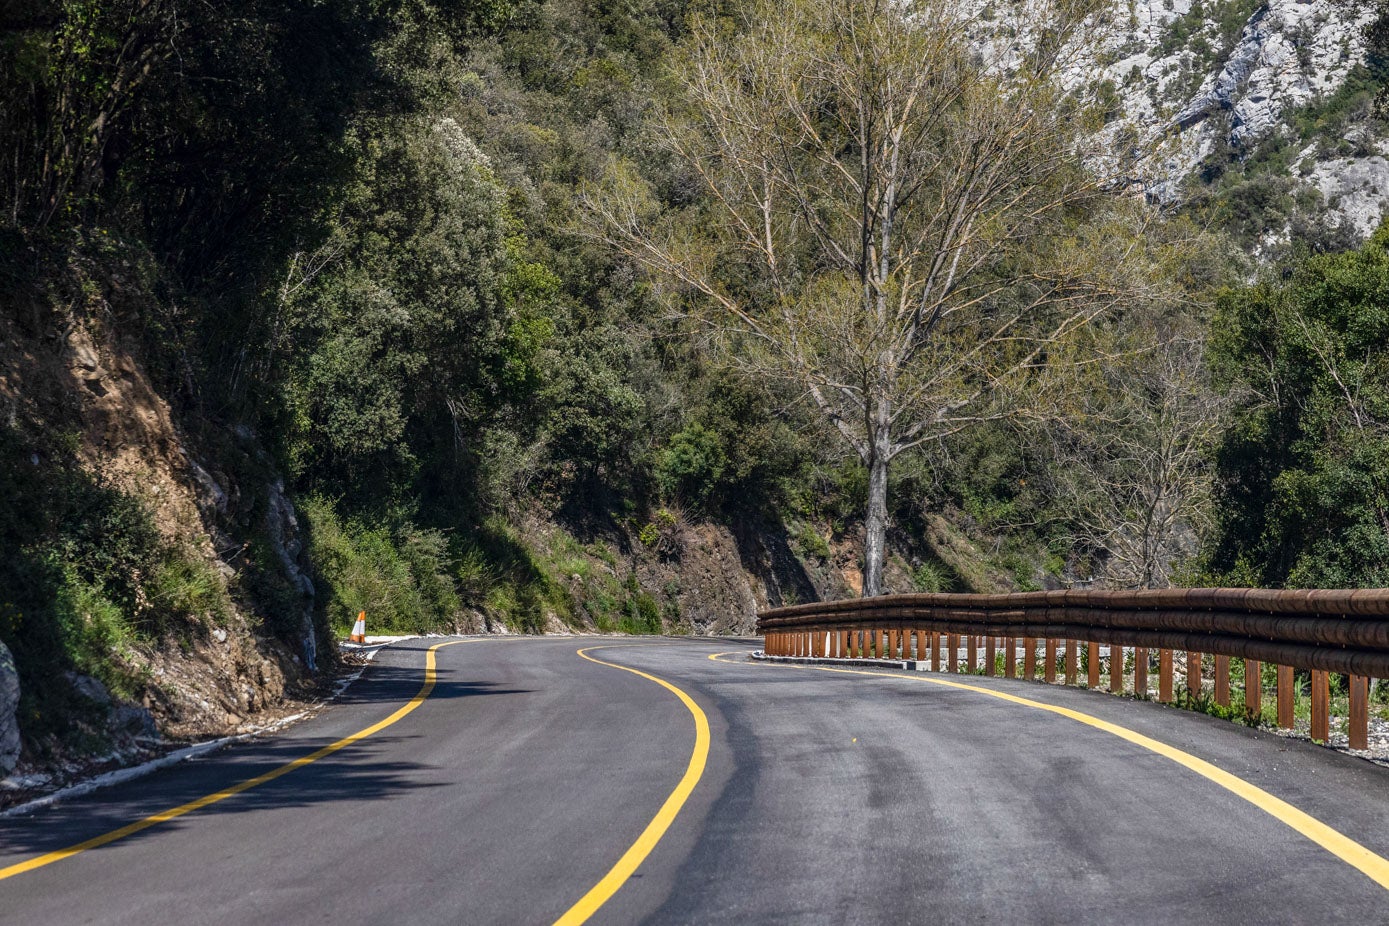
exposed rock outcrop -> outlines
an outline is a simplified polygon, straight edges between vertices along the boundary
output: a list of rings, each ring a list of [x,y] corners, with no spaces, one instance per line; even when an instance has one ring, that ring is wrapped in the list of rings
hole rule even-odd
[[[1167,203],[1181,198],[1184,182],[1210,158],[1230,151],[1238,161],[1270,136],[1296,137],[1296,112],[1329,99],[1353,76],[1363,75],[1371,53],[1369,34],[1383,11],[1365,0],[1204,0],[1113,0],[1093,53],[1076,55],[1064,77],[1070,86],[1100,90],[1114,101],[1108,108],[1116,115],[1106,132],[1116,139],[1137,133],[1166,138],[1162,159],[1142,180],[1149,194]],[[1389,201],[1389,178],[1380,165],[1379,139],[1346,148],[1343,138],[1327,138],[1299,160],[1283,181],[1322,193],[1328,227],[1345,226],[1364,237],[1378,225]],[[1005,42],[1026,45],[1028,33],[989,0],[977,0],[980,11],[972,28],[975,43],[997,49]],[[1350,134],[1368,132],[1367,113],[1354,113]],[[1272,237],[1286,236],[1289,229],[1269,229]]]
[[[0,777],[7,775],[14,769],[20,754],[21,744],[17,715],[20,692],[18,673],[11,651],[0,641]]]

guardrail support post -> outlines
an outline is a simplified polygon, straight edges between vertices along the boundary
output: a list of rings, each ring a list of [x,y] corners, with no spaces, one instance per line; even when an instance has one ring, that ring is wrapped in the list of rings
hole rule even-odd
[[[984,673],[985,677],[993,677],[996,673],[996,663],[997,649],[996,638],[991,635],[985,638]]]
[[[1100,669],[1100,655],[1099,644],[1095,642],[1087,642],[1087,687],[1093,689],[1099,687]]]
[[[1279,727],[1285,729],[1292,729],[1294,725],[1294,676],[1292,666],[1277,665],[1277,722]]]
[[[938,672],[942,670],[942,660],[943,636],[933,630],[930,635],[932,655],[931,653],[932,670]]]
[[[1202,654],[1197,652],[1187,651],[1187,685],[1188,693],[1194,698],[1200,696],[1202,689],[1202,678],[1201,674]]]
[[[958,672],[958,661],[959,635],[955,634],[947,634],[946,671],[952,673]]]
[[[1311,739],[1325,743],[1329,741],[1329,681],[1327,672],[1313,669],[1311,673]]]
[[[1246,713],[1251,713],[1256,716],[1261,714],[1262,708],[1261,702],[1262,686],[1262,666],[1260,661],[1246,658],[1244,662],[1244,693]]]
[[[847,657],[849,638],[849,631],[839,631],[838,636],[836,654],[837,657],[842,659]]]
[[[1124,647],[1120,644],[1110,643],[1110,674],[1109,689],[1111,693],[1122,693],[1124,685],[1125,665]]]
[[[1068,638],[1065,641],[1065,685],[1076,685],[1078,677],[1078,651],[1079,641]]]
[[[889,630],[888,654],[888,658],[893,659],[899,658],[901,651],[901,632],[896,629]]]
[[[1217,654],[1214,658],[1215,668],[1215,690],[1214,694],[1216,703],[1224,707],[1230,707],[1229,656]]]
[[[927,631],[919,629],[916,632],[916,657],[918,661],[924,662],[929,659],[929,640]]]
[[[1036,638],[1024,637],[1024,646],[1023,677],[1029,680],[1034,679],[1036,674]]]
[[[1047,636],[1044,645],[1044,658],[1045,662],[1044,671],[1044,680],[1048,683],[1054,683],[1056,678],[1056,639]]]
[[[1007,678],[1015,678],[1016,643],[1014,638],[1010,637],[1003,637],[1004,676]]]
[[[970,634],[967,638],[967,662],[968,672],[972,674],[976,673],[978,668],[978,637]]]
[[[1363,750],[1368,748],[1368,701],[1369,679],[1363,676],[1350,675],[1349,680],[1349,707],[1348,730],[1349,748]]]
[[[1173,651],[1169,649],[1159,649],[1159,698],[1161,702],[1169,703],[1174,700],[1173,693]]]
[[[1134,693],[1141,698],[1148,698],[1148,648],[1137,647],[1134,651],[1135,662],[1134,669]]]

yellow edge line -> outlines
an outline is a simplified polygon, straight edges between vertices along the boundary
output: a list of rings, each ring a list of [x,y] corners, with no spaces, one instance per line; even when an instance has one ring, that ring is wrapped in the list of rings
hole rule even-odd
[[[655,847],[673,822],[700,779],[706,766],[710,743],[710,732],[706,716],[691,697],[670,682],[630,667],[597,659],[587,654],[594,650],[614,647],[589,647],[577,651],[577,655],[591,662],[629,672],[656,683],[674,694],[694,717],[696,733],[695,743],[684,775],[645,829],[600,881],[554,922],[556,926],[576,926],[585,922],[605,904],[630,878]]]
[[[1389,891],[1389,861],[1331,827],[1270,793],[1200,758],[1132,730],[1082,712],[990,689],[944,679],[916,676],[907,676],[875,671],[792,664],[778,664],[783,668],[808,669],[835,673],[882,677],[908,681],[918,681],[972,692],[1060,715],[1108,733],[1160,755],[1200,775],[1262,810],[1366,875],[1381,887]]]
[[[88,850],[104,846],[149,828],[207,807],[290,773],[362,740],[394,724],[412,712],[429,697],[436,683],[436,650],[459,643],[475,641],[455,640],[436,644],[426,652],[425,681],[412,699],[386,718],[344,738],[279,767],[216,792],[149,816],[120,828],[66,848],[35,857],[0,869],[0,881],[58,862]]]

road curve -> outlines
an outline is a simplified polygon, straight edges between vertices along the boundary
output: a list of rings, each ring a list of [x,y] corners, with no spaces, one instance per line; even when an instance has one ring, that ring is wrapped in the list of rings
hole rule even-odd
[[[751,644],[727,641],[587,638],[479,639],[437,649],[437,684],[419,701],[430,640],[388,647],[342,700],[281,736],[225,751],[24,817],[0,818],[0,872],[268,773],[375,726],[375,731],[268,781],[118,840],[0,879],[0,924],[552,923],[604,881],[616,891],[600,898],[590,923],[1168,922],[1293,923],[1346,919],[1389,921],[1389,890],[1254,804],[1149,749],[1068,717],[912,677],[853,675],[747,662]],[[1012,680],[971,678],[969,684],[1080,711],[1180,749],[1280,798],[1382,858],[1389,858],[1389,769],[1296,741],[1153,704]],[[698,764],[697,713],[708,718],[707,759]],[[646,832],[632,871],[613,872]],[[664,806],[666,828],[649,838]]]

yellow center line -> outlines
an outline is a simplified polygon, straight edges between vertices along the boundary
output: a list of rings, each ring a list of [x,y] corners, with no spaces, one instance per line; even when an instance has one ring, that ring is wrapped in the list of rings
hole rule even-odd
[[[149,816],[120,828],[65,848],[32,858],[0,869],[0,881],[58,862],[88,850],[104,846],[149,828],[207,807],[283,776],[339,751],[391,726],[415,710],[429,697],[436,684],[436,650],[455,644],[480,641],[454,640],[432,645],[426,653],[425,678],[421,687],[411,700],[384,719],[357,732],[279,767],[216,792]]]
[[[623,644],[608,646],[588,647],[577,651],[577,655],[591,662],[629,672],[656,683],[674,694],[694,717],[696,735],[694,745],[685,773],[652,820],[634,842],[597,884],[582,897],[555,922],[555,926],[576,926],[585,922],[605,904],[631,877],[668,830],[702,776],[706,766],[710,743],[710,733],[706,715],[690,696],[670,682],[630,667],[591,657],[588,653],[601,649],[614,648]]]
[[[1389,891],[1389,861],[1319,820],[1241,778],[1191,754],[1122,726],[1082,712],[986,688],[940,678],[902,675],[879,671],[778,663],[765,666],[887,678],[908,682],[923,682],[985,695],[1015,704],[1056,714],[1108,733],[1162,756],[1200,775],[1262,810],[1366,875],[1381,887]],[[713,654],[708,658],[722,662],[717,657],[730,654]]]

